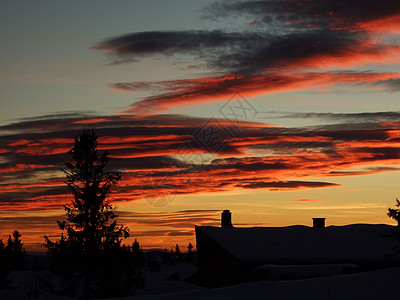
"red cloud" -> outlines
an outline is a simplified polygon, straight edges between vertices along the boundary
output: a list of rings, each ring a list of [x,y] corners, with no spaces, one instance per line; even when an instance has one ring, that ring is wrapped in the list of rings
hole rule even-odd
[[[56,167],[53,165],[36,165],[30,164],[32,165],[26,164],[15,164],[17,165],[2,167],[0,167],[0,174],[5,173],[15,173],[28,170],[38,170],[42,169]]]
[[[363,29],[370,31],[375,31],[382,32],[385,34],[400,33],[400,13],[398,13],[394,12],[394,14],[377,19],[363,22],[359,22],[358,25]]]
[[[240,90],[243,95],[250,96],[254,96],[264,94],[332,87],[336,85],[375,84],[390,80],[396,80],[400,79],[400,73],[388,73],[348,72],[329,72],[323,73],[307,72],[305,73],[279,73],[264,75],[245,76],[230,74],[221,77],[201,78],[190,80],[182,80],[163,82],[158,83],[167,87],[166,92],[160,95],[148,97],[132,105],[131,109],[124,111],[124,113],[149,113],[166,110],[170,107],[174,106],[192,104],[208,101],[218,101],[225,100],[231,96],[235,91]],[[137,85],[146,84],[142,82],[134,82],[114,85],[117,89],[135,90]],[[324,60],[325,66],[330,59],[321,57],[315,61]],[[357,60],[357,55],[347,58],[353,62]],[[345,63],[343,56],[340,60]],[[371,57],[365,59],[370,61]]]
[[[292,201],[299,202],[317,202],[322,200],[314,199],[297,199]]]
[[[216,141],[225,148],[212,148],[206,147],[197,141],[194,134],[206,124],[227,129],[231,123],[226,120],[212,120],[207,123],[205,119],[174,116],[136,116],[132,117],[112,116],[104,124],[97,118],[99,128],[97,132],[101,137],[99,141],[100,151],[109,150],[112,156],[111,166],[123,173],[123,179],[116,188],[113,194],[114,201],[132,201],[145,198],[152,199],[162,198],[161,202],[180,194],[192,194],[225,191],[241,188],[274,190],[334,187],[339,185],[331,182],[314,182],[312,178],[371,174],[386,171],[398,171],[396,167],[386,168],[377,165],[400,163],[400,140],[399,127],[396,122],[382,124],[378,121],[371,129],[359,130],[354,129],[355,124],[314,128],[289,128],[273,126],[260,123],[246,123],[237,131],[232,131],[230,135],[222,136]],[[22,132],[8,138],[3,138],[3,156],[7,162],[0,164],[1,195],[2,199],[1,210],[52,210],[66,204],[71,197],[64,185],[64,179],[60,169],[68,158],[65,153],[71,145],[74,134],[68,139],[59,137],[69,126],[73,127],[77,120],[73,118],[69,124],[65,122],[63,131],[47,129],[50,136],[47,140],[43,134]],[[39,127],[44,129],[44,121],[40,121]],[[26,128],[35,128],[33,123]],[[59,153],[63,148],[65,152]]]

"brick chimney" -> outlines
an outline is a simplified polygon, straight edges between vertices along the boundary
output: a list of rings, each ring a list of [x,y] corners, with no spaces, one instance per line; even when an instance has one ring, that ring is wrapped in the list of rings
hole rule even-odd
[[[316,228],[325,228],[325,222],[326,218],[313,218],[313,227]]]
[[[231,213],[230,211],[226,209],[221,214],[221,228],[228,227],[233,227],[231,219]]]

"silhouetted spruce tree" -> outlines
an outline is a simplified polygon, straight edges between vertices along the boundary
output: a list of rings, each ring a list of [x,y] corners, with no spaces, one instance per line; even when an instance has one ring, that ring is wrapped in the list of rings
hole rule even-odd
[[[131,253],[130,258],[130,262],[134,267],[133,282],[134,288],[138,289],[144,287],[144,282],[145,278],[142,269],[145,263],[145,256],[143,251],[140,246],[139,242],[135,239],[132,245],[130,252]]]
[[[180,248],[178,244],[176,244],[174,253],[176,257],[178,260],[179,261],[181,261],[181,253]]]
[[[178,244],[176,244],[175,249],[175,253],[176,255],[180,255],[180,248]]]
[[[400,226],[400,202],[396,197],[396,202],[395,206],[399,208],[395,209],[391,208],[388,208],[388,212],[387,214],[388,216],[396,221],[397,221],[397,226]]]
[[[122,239],[130,236],[128,228],[117,224],[115,210],[108,200],[111,191],[111,187],[122,178],[119,172],[107,172],[106,168],[110,160],[109,154],[107,151],[99,155],[97,151],[97,137],[93,129],[86,129],[75,138],[74,145],[68,153],[72,160],[67,162],[63,171],[66,175],[66,183],[74,197],[70,205],[65,206],[66,216],[66,221],[56,221],[62,231],[60,240],[53,242],[46,236],[44,245],[55,260],[55,272],[62,276],[66,283],[66,292],[85,298],[119,296],[129,294],[130,286],[130,280],[134,268],[128,264],[131,253],[127,247],[121,245]]]
[[[187,247],[188,253],[192,253],[192,251],[194,247],[191,242],[189,242]]]
[[[0,253],[4,253],[3,252],[5,248],[5,245],[2,239],[0,239]]]
[[[140,268],[144,266],[145,260],[144,253],[140,246],[139,242],[135,239],[132,245],[131,250],[132,255],[131,255],[133,262],[134,265],[139,267]]]
[[[8,272],[12,270],[19,270],[23,269],[24,265],[24,261],[26,253],[21,239],[21,234],[16,229],[12,234],[8,236],[6,243],[5,245],[1,238],[0,241],[0,280],[4,279]]]
[[[5,277],[8,273],[8,271],[4,266],[5,262],[6,264],[5,251],[5,245],[2,239],[0,239],[0,265],[3,267],[0,267],[0,283],[2,282]]]
[[[187,248],[187,258],[188,262],[193,262],[193,249],[194,247],[191,242],[189,242]]]
[[[387,214],[388,216],[396,221],[397,221],[397,226],[393,231],[392,235],[388,236],[391,237],[393,237],[397,239],[400,243],[400,202],[396,197],[396,202],[395,206],[399,208],[388,208],[388,212]],[[400,246],[398,246],[393,249],[395,251],[392,253],[387,255],[387,256],[391,257],[398,256],[396,255],[400,254]]]
[[[8,252],[17,254],[21,254],[25,253],[25,249],[24,251],[22,240],[20,239],[22,235],[18,232],[20,231],[15,230],[12,235],[12,238],[11,235],[8,236],[7,243],[5,247],[5,250]]]

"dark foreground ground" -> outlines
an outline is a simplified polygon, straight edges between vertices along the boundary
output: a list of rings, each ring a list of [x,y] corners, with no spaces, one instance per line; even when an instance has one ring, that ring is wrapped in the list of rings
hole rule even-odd
[[[398,299],[398,286],[400,278],[400,268],[390,268],[374,271],[345,275],[298,280],[284,281],[261,281],[246,283],[228,287],[211,289],[205,288],[185,281],[196,273],[197,267],[192,263],[178,263],[174,264],[162,264],[160,271],[151,272],[149,267],[145,267],[144,271],[145,279],[145,287],[137,291],[135,295],[117,299],[172,299],[176,300],[201,299],[219,300],[224,299],[234,300],[239,299],[323,299]],[[29,270],[15,271],[10,272],[2,284],[0,291],[0,299],[16,300],[21,299],[75,299],[70,297],[57,295],[47,290],[42,283],[44,278],[48,278],[49,272],[45,270],[46,258],[37,256],[27,257],[28,261],[37,260],[32,271],[32,264]]]

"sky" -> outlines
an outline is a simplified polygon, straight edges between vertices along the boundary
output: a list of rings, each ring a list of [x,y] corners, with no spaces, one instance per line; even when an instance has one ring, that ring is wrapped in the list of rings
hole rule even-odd
[[[111,198],[118,211],[120,223],[129,226],[133,239],[137,238],[144,248],[170,248],[176,244],[195,243],[194,225],[218,225],[222,209],[231,209],[235,226],[266,226],[311,225],[313,217],[325,217],[327,225],[341,225],[355,223],[378,223],[395,224],[385,214],[395,203],[400,165],[400,104],[400,5],[399,1],[291,0],[241,1],[138,0],[132,1],[0,1],[0,235],[3,239],[15,229],[20,231],[27,251],[40,251],[44,233],[54,239],[60,235],[56,222],[64,217],[63,206],[72,201],[61,169],[66,161],[75,136],[85,128],[94,128],[99,138],[99,151],[109,150],[111,156],[110,169],[122,172],[122,180],[114,187]]]

